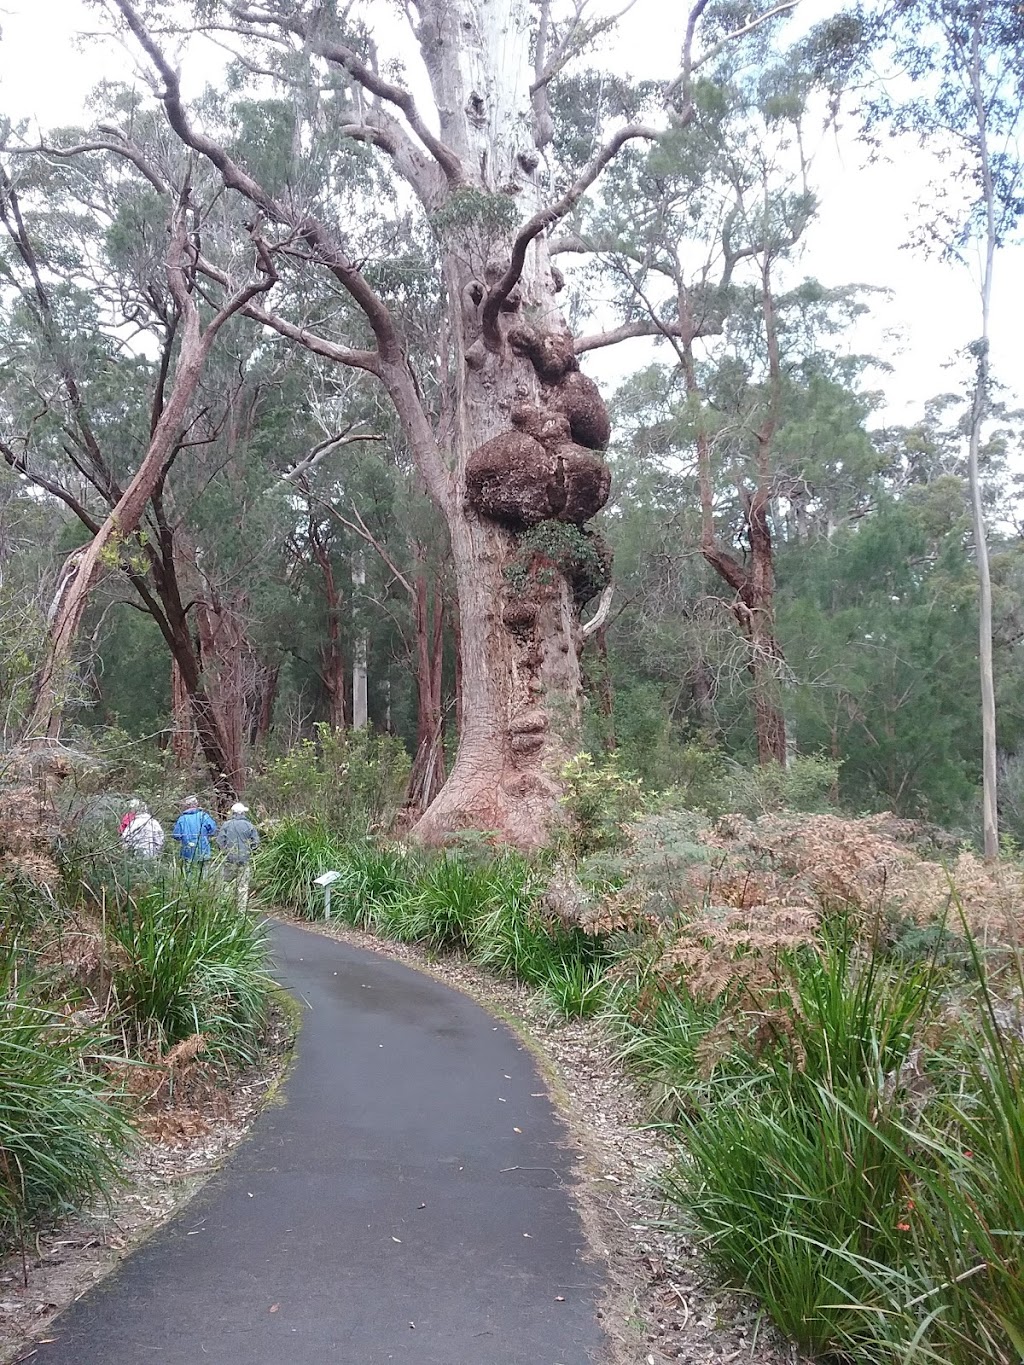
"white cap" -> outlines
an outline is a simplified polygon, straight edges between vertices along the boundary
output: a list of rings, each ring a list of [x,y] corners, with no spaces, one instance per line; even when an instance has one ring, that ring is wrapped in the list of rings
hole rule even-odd
[[[237,815],[248,813],[248,807],[241,803],[237,802],[231,806],[230,813]]]

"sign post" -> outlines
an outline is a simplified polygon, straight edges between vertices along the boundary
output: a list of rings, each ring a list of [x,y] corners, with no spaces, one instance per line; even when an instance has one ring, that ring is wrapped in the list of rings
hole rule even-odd
[[[314,885],[321,887],[324,892],[324,920],[331,920],[331,890],[333,883],[337,881],[341,875],[338,871],[328,871],[314,879]]]

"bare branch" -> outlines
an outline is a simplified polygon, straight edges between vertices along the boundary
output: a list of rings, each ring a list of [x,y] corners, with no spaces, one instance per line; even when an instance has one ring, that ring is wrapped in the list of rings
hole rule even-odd
[[[127,140],[96,139],[67,147],[52,146],[41,142],[35,146],[7,146],[2,149],[14,155],[38,154],[64,159],[69,159],[83,154],[100,151],[111,152],[131,162],[160,194],[168,193],[170,187],[164,178],[151,164],[139,148]]]
[[[697,26],[710,0],[697,0],[689,14],[684,39],[680,73],[666,86],[665,96],[668,101],[681,94],[683,107],[679,113],[683,121],[688,123],[693,113],[690,100],[692,75],[708,62],[714,60],[727,46],[749,34],[767,22],[794,9],[800,0],[785,0],[759,15],[750,16],[740,27],[725,35],[709,49],[698,57],[694,57],[693,48]]]
[[[764,24],[796,8],[801,0],[786,0],[760,15],[749,18],[745,24],[729,33],[691,64],[692,73],[716,57],[730,44],[751,33]]]
[[[100,524],[87,510],[81,502],[59,484],[29,469],[26,455],[19,455],[5,442],[0,439],[0,454],[11,469],[24,476],[34,485],[49,493],[64,503],[94,535],[99,529]]]
[[[513,245],[509,267],[503,276],[489,292],[483,304],[482,323],[485,340],[493,347],[498,344],[497,319],[502,306],[521,276],[528,247],[537,236],[569,213],[627,142],[634,139],[655,140],[659,135],[657,130],[644,125],[630,124],[618,131],[583,170],[575,182],[556,203],[538,211],[521,229]]]
[[[348,519],[327,501],[318,497],[314,499],[319,503],[341,524],[360,537],[373,548],[409,595],[415,597],[415,588],[396,565],[386,549],[368,528],[357,508],[353,507],[354,522]]]
[[[328,452],[352,444],[368,441],[381,441],[385,439],[382,434],[369,432],[347,432],[334,435],[319,443],[281,476],[282,482],[296,482],[302,480],[319,465]]]
[[[620,10],[591,24],[583,24],[584,0],[577,0],[576,11],[564,36],[549,56],[539,42],[535,67],[535,80],[529,89],[532,96],[547,85],[576,56],[580,54],[585,46],[614,27],[633,7],[637,0],[629,0]]]
[[[584,641],[592,637],[607,621],[614,595],[615,583],[610,581],[603,590],[595,615],[582,626],[582,637]]]
[[[574,351],[579,354],[613,345],[629,339],[644,337],[678,337],[682,335],[682,328],[679,322],[663,322],[649,317],[626,323],[604,332],[586,335],[576,338],[574,342]]]

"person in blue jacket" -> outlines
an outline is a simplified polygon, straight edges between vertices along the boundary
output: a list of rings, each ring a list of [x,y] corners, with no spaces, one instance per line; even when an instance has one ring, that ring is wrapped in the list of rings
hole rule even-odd
[[[217,825],[212,816],[200,807],[197,796],[192,795],[185,798],[182,803],[182,812],[175,824],[172,833],[172,838],[178,843],[181,860],[185,865],[202,867],[211,854],[211,837],[217,832]]]

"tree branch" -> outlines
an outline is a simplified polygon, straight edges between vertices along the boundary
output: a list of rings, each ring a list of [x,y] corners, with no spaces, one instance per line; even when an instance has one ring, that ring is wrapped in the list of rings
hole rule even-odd
[[[482,308],[482,323],[484,338],[493,349],[499,345],[497,321],[502,305],[520,279],[529,245],[539,234],[566,216],[628,141],[635,139],[655,140],[659,135],[655,129],[643,125],[629,124],[618,131],[583,170],[575,182],[556,203],[538,211],[521,229],[513,245],[509,267],[501,278],[488,293]]]
[[[439,507],[448,507],[451,497],[451,482],[422,402],[392,314],[357,267],[331,239],[323,225],[310,216],[299,218],[284,206],[210,138],[193,128],[183,106],[179,78],[141,19],[133,0],[112,0],[165,84],[161,97],[171,127],[183,143],[202,155],[218,170],[225,186],[244,195],[273,221],[291,228],[310,248],[316,260],[332,273],[367,318],[377,344],[377,353],[361,365],[379,376],[389,393],[427,487]],[[341,354],[332,357],[348,364],[358,364],[356,353],[344,348]],[[289,329],[260,317],[284,335],[289,335]],[[327,342],[309,347],[327,355]],[[294,338],[309,346],[300,328]]]
[[[310,24],[301,19],[233,5],[230,11],[243,22],[282,28],[293,33],[325,60],[341,67],[360,85],[372,94],[399,108],[412,130],[440,167],[451,189],[456,189],[465,183],[465,174],[460,160],[451,149],[432,133],[423,120],[412,96],[408,91],[383,79],[351,48],[341,43],[323,40]]]
[[[329,451],[348,445],[366,441],[380,442],[385,439],[382,434],[362,432],[347,432],[332,435],[317,445],[281,476],[282,482],[294,482],[305,478],[321,461]]]
[[[707,51],[691,63],[690,72],[694,72],[719,55],[729,44],[746,36],[767,22],[796,8],[801,0],[786,0],[762,14],[748,19],[745,24],[727,34]]]
[[[606,622],[610,611],[615,589],[614,582],[609,582],[603,590],[598,607],[593,617],[582,626],[582,637],[584,641],[592,637]]]
[[[380,378],[379,354],[375,351],[358,350],[342,346],[285,319],[250,301],[240,311],[246,316],[311,351],[337,363],[365,370]],[[204,257],[199,256],[196,261],[196,267],[199,272],[226,288],[230,287],[230,280],[226,273]]]
[[[131,162],[161,195],[168,192],[170,187],[166,181],[150,163],[140,149],[126,139],[119,141],[97,139],[66,147],[46,145],[42,141],[36,146],[10,146],[3,149],[14,155],[39,154],[65,159],[69,159],[82,154],[99,151],[109,151]]]
[[[682,335],[681,325],[677,322],[660,322],[649,318],[645,318],[622,324],[618,327],[605,332],[586,335],[576,338],[573,348],[577,354],[613,345],[626,340],[641,337],[677,337]]]

